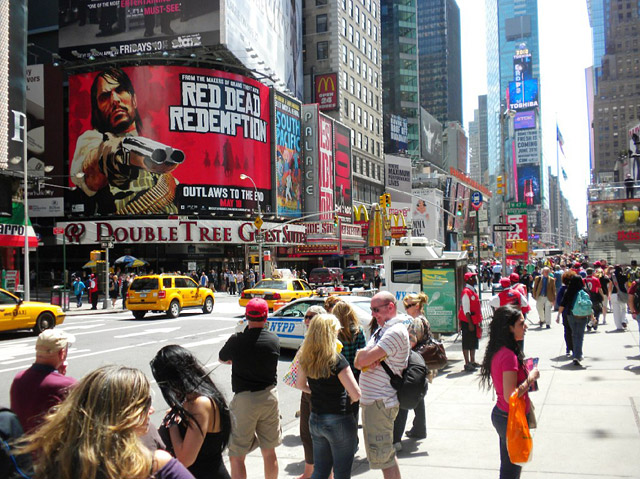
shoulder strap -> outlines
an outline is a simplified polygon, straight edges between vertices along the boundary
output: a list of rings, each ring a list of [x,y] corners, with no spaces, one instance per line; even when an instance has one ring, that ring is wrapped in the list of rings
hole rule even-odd
[[[380,364],[388,375],[389,375],[390,378],[394,378],[398,377],[397,375],[392,372],[390,368],[386,363],[385,361],[381,361]]]

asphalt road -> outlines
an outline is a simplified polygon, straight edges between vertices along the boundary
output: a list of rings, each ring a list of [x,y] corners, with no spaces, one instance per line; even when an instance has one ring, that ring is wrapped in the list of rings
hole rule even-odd
[[[150,379],[155,392],[153,405],[156,411],[151,419],[156,425],[160,423],[167,406],[151,374],[149,362],[160,348],[169,344],[178,344],[191,350],[211,373],[211,377],[224,393],[228,401],[232,399],[231,380],[231,367],[218,363],[218,353],[227,339],[234,331],[238,318],[245,310],[237,305],[238,297],[219,292],[212,314],[204,315],[198,310],[185,310],[178,319],[171,319],[159,314],[149,314],[142,320],[135,320],[129,311],[90,315],[68,316],[63,325],[57,327],[76,335],[76,343],[71,347],[68,358],[68,375],[78,378],[97,367],[108,364],[120,364],[141,369]],[[28,368],[33,362],[36,336],[29,332],[0,333],[0,404],[9,406],[9,390],[12,379],[18,371]],[[283,350],[278,368],[278,387],[283,430],[296,420],[295,414],[299,407],[300,392],[283,384],[280,380],[287,370],[294,354],[292,350]]]

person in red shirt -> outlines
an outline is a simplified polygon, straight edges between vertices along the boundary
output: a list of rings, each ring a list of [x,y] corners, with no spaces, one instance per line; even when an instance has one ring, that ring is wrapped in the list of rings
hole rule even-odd
[[[631,285],[628,290],[628,306],[631,312],[632,318],[636,320],[640,329],[640,280],[636,280]]]
[[[587,330],[591,331],[592,327],[596,331],[599,323],[599,318],[603,310],[603,303],[604,299],[602,286],[599,278],[595,276],[593,268],[587,268],[586,272],[587,276],[584,280],[585,286],[588,293],[593,304],[593,311],[594,317],[593,322],[587,324]]]
[[[89,286],[90,301],[92,305],[92,310],[96,310],[98,302],[99,296],[98,280],[95,276],[95,274],[91,274]]]
[[[461,299],[461,305],[458,312],[459,328],[462,334],[462,347],[465,363],[464,370],[471,372],[481,365],[475,362],[475,352],[479,346],[479,340],[482,335],[482,315],[480,301],[475,288],[477,273],[469,272],[464,275],[465,287],[462,292]]]
[[[527,313],[531,310],[531,308],[528,303],[528,293],[527,286],[524,284],[519,282],[521,277],[516,273],[511,273],[510,278],[511,284],[511,288],[516,291],[517,291],[523,296],[527,303],[527,305],[521,308],[521,309],[526,320]]]
[[[529,312],[530,308],[526,299],[520,292],[512,288],[510,278],[504,278],[500,279],[500,284],[504,289],[492,297],[490,304],[494,309],[494,310],[507,305],[513,305],[522,311],[527,310]]]

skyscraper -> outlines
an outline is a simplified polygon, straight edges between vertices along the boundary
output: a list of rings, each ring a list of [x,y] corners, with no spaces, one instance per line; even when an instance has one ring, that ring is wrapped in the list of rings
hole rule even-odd
[[[461,60],[460,13],[456,0],[418,0],[418,32],[420,105],[424,108],[440,122],[455,121],[462,123],[462,93]]]
[[[487,95],[482,95],[478,97],[478,108],[474,110],[474,120],[469,123],[469,176],[480,184],[487,185],[489,176],[488,173],[488,158],[487,123]]]
[[[637,153],[631,150],[628,138],[628,130],[640,123],[640,109],[638,105],[637,96],[640,89],[640,67],[638,61],[638,44],[640,40],[640,1],[604,0],[592,0],[589,6],[590,18],[593,30],[594,52],[594,77],[593,126],[594,160],[592,178],[594,182],[604,182],[623,181],[625,173],[633,173],[629,154]],[[598,59],[596,52],[603,53]],[[604,49],[602,44],[604,38]]]

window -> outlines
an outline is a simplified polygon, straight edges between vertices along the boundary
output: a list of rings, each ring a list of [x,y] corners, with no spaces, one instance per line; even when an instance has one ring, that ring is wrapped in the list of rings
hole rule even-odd
[[[348,0],[348,11],[350,16],[353,17],[353,0]]]
[[[362,64],[362,75],[363,79],[367,80],[367,66],[366,62],[363,61]]]
[[[396,283],[421,284],[421,274],[420,263],[418,262],[392,261],[391,266],[391,274],[392,282]]]
[[[361,125],[362,121],[362,110],[359,106],[357,109],[357,119],[358,125]]]
[[[367,46],[367,42],[363,34],[363,37],[361,43],[361,50],[363,54],[366,54]]]
[[[374,132],[373,126],[374,128],[374,121],[373,116],[371,113],[369,116],[369,125],[370,131]]]
[[[354,78],[350,76],[349,79],[349,90],[350,94],[354,95]]]
[[[354,16],[357,24],[359,21],[360,13],[359,8],[358,6],[355,6],[355,11]]]
[[[322,41],[317,43],[317,59],[320,60],[328,59],[328,41]]]
[[[355,107],[354,103],[350,103],[350,107],[349,105],[350,111],[350,117],[352,121],[355,121]]]
[[[368,137],[365,135],[363,138],[363,148],[364,150],[368,150]],[[366,119],[366,115],[365,113],[365,117]]]
[[[362,135],[359,131],[357,134],[356,144],[357,148],[362,148]],[[367,162],[367,176],[370,176],[369,171],[369,165]]]
[[[344,101],[344,109],[345,115],[348,115],[349,107],[349,100],[345,98]]]
[[[361,99],[361,84],[358,80],[358,82],[356,82],[356,95],[358,99]]]
[[[361,62],[360,57],[356,57],[355,59],[356,63],[356,71],[359,75],[361,71]]]
[[[347,90],[348,86],[348,76],[346,72],[347,71],[342,71],[342,88],[345,90]]]
[[[326,6],[328,2],[328,0],[316,0],[315,2],[316,6]]]
[[[342,35],[346,37],[347,35],[347,25],[346,20],[347,19],[343,18],[341,20],[341,31]]]
[[[321,14],[316,16],[316,33],[324,33],[328,31],[328,18],[327,14]]]
[[[347,64],[347,48],[345,44],[341,45],[341,49],[342,59],[343,63]]]
[[[378,38],[378,31],[377,26],[374,25],[373,28],[373,37],[376,42],[377,42]]]
[[[360,34],[357,30],[355,33],[355,45],[357,49],[360,49]]]
[[[349,53],[349,65],[352,70],[354,67],[354,55],[353,51],[350,50]]]
[[[366,104],[367,98],[367,90],[366,86],[363,86],[362,89],[362,99]],[[365,120],[365,129],[366,127],[366,118]]]
[[[353,27],[352,25],[348,25],[348,33],[347,37],[349,41],[349,42],[353,43]]]

